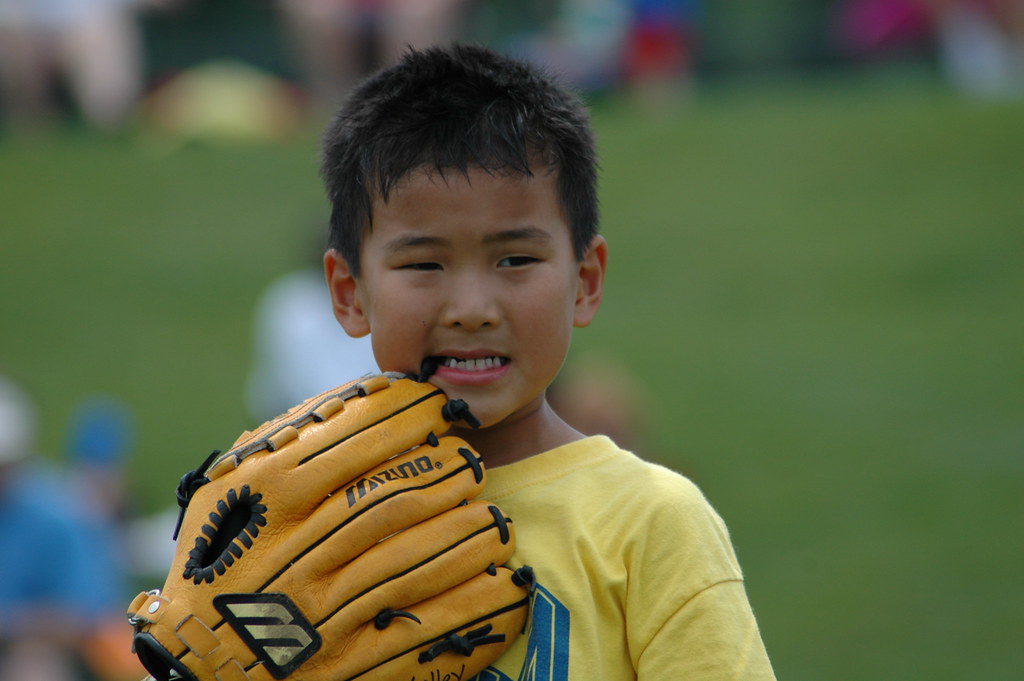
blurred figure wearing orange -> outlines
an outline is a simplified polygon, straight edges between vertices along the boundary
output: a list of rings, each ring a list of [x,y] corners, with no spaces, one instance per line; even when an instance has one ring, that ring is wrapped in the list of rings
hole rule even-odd
[[[606,434],[621,448],[649,457],[649,396],[641,384],[631,372],[618,361],[602,355],[591,354],[574,361],[564,369],[548,391],[548,399],[555,411],[571,426],[585,435]]]
[[[398,57],[407,46],[419,47],[448,42],[457,37],[461,25],[463,0],[278,0],[297,60],[300,64],[316,107],[322,110],[333,109],[358,80],[375,68]]]
[[[683,473],[692,480],[696,479],[694,472],[678,451],[666,456],[656,448],[653,437],[651,411],[654,403],[647,388],[634,373],[619,360],[600,353],[590,353],[569,362],[548,390],[548,401],[559,416],[574,428],[585,435],[606,435],[620,447],[652,461],[661,463]]]

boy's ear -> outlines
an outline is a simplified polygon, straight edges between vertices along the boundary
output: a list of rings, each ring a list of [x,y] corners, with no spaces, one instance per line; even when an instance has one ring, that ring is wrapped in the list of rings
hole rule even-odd
[[[363,309],[358,283],[344,257],[336,249],[329,249],[324,256],[325,275],[332,300],[332,306],[334,315],[349,336],[358,338],[370,334],[370,326]]]
[[[607,243],[603,236],[597,234],[592,240],[587,250],[578,264],[578,285],[574,313],[574,327],[584,327],[590,324],[599,308],[602,297],[607,260]]]

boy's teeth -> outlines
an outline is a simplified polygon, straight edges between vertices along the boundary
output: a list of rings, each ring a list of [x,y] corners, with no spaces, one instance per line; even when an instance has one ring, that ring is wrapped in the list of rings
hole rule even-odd
[[[490,357],[461,360],[454,357],[446,357],[443,362],[444,366],[465,371],[479,371],[503,365],[502,359],[498,357]]]

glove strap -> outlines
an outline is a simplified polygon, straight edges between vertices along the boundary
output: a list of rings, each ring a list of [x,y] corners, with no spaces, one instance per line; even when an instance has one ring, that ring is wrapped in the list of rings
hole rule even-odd
[[[130,604],[126,612],[129,623],[137,629],[146,624],[152,624],[158,622],[167,611],[171,601],[160,595],[160,589],[140,592]]]

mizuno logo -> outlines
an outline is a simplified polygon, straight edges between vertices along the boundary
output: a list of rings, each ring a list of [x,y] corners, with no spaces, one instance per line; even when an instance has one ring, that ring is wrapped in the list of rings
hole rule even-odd
[[[441,468],[440,462],[435,464],[428,456],[423,456],[412,461],[408,461],[398,466],[379,472],[368,478],[363,478],[346,489],[346,494],[350,508],[356,504],[357,500],[362,498],[369,492],[394,480],[416,477],[424,473],[429,473],[434,467]]]
[[[213,604],[232,628],[276,679],[284,679],[314,654],[320,647],[322,641],[320,635],[299,610],[297,606],[284,594],[249,594],[223,594],[213,598]]]

